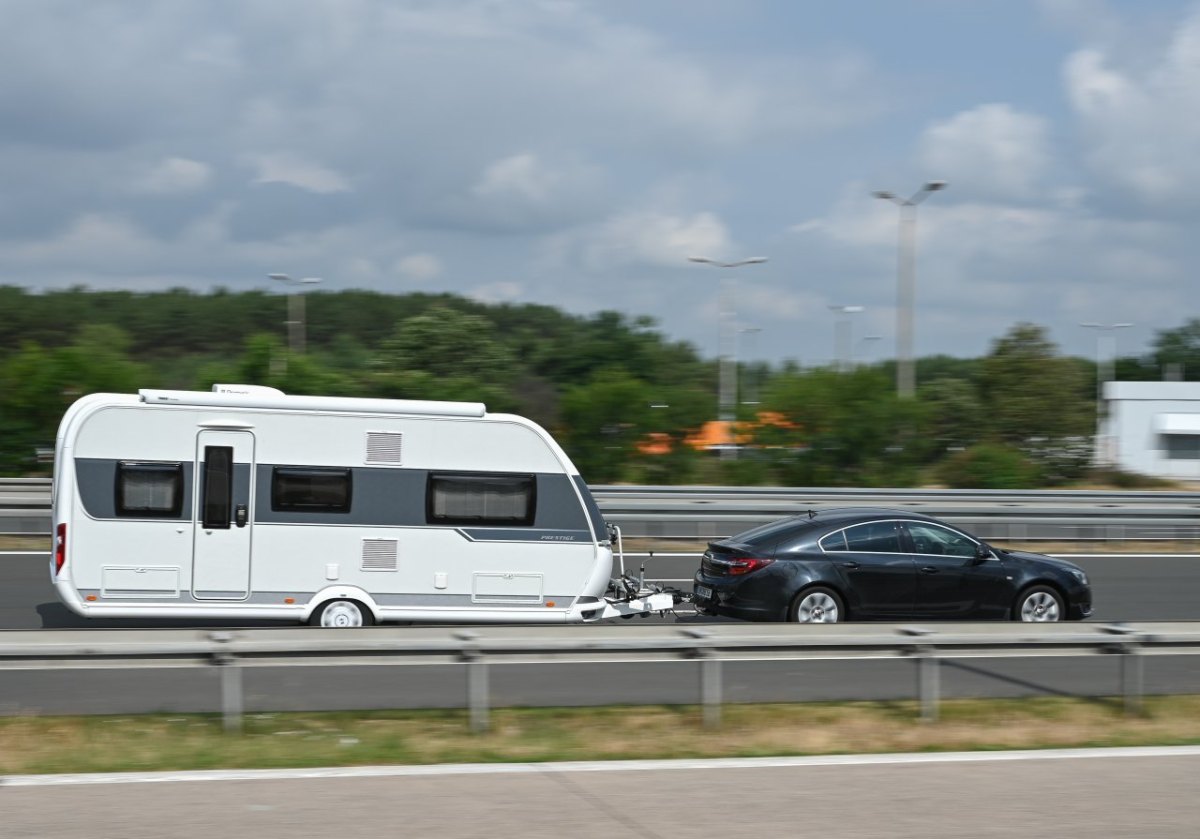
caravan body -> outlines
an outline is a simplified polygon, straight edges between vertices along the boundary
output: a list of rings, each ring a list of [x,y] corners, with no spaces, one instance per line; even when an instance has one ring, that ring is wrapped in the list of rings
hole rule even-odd
[[[57,436],[53,503],[56,549],[50,568],[59,596],[74,612],[89,617],[275,619],[351,626],[380,621],[511,622],[574,622],[603,617],[613,561],[612,543],[597,506],[568,457],[545,430],[523,417],[487,413],[482,404],[296,396],[249,386],[214,386],[214,392],[140,390],[137,395],[94,394],[80,399],[65,414]]]

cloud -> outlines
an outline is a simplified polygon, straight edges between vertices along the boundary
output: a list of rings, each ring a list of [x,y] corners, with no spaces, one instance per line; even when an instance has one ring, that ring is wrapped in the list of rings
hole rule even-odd
[[[137,192],[165,195],[192,192],[202,189],[210,183],[213,168],[204,163],[186,158],[171,157],[163,160],[157,165],[132,181],[130,188]]]
[[[419,283],[428,282],[443,273],[443,266],[441,262],[435,255],[427,253],[415,253],[404,256],[395,262],[395,272],[405,279]]]
[[[1131,192],[1145,202],[1182,202],[1194,206],[1200,199],[1200,157],[1196,153],[1200,139],[1200,13],[1196,11],[1176,26],[1170,37],[1153,52],[1129,56],[1110,47],[1090,46],[1072,53],[1064,63],[1063,76],[1068,99],[1081,126],[1087,161],[1097,177]]]
[[[682,267],[690,256],[701,255],[716,259],[727,258],[731,252],[730,236],[725,225],[713,212],[698,212],[687,216],[654,210],[643,210],[618,214],[595,226],[574,233],[568,236],[578,261],[589,270],[604,271],[623,266],[645,266]]]
[[[920,141],[920,159],[925,171],[962,189],[994,195],[1022,198],[1032,197],[1038,192],[1051,160],[1046,120],[1038,116],[1019,112],[1010,105],[1001,103],[979,106],[932,125],[924,131]]]
[[[258,170],[253,183],[262,184],[279,183],[293,186],[318,194],[327,194],[351,191],[351,187],[344,176],[333,170],[306,159],[301,155],[289,152],[247,154],[245,160]]]

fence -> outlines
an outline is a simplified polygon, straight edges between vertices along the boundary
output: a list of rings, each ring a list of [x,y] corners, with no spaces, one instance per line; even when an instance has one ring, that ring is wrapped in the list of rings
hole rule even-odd
[[[597,625],[575,628],[574,632],[542,627],[418,628],[382,627],[359,630],[191,630],[42,632],[22,631],[0,633],[0,669],[136,668],[214,666],[220,667],[221,705],[226,730],[240,730],[244,711],[242,673],[245,667],[461,664],[466,668],[466,705],[472,731],[485,731],[490,723],[489,666],[494,664],[635,661],[656,662],[692,660],[698,663],[698,697],[707,727],[720,725],[724,661],[777,661],[905,658],[915,662],[915,693],[923,720],[937,720],[940,697],[940,662],[963,658],[1119,655],[1118,691],[1129,715],[1142,711],[1144,655],[1200,654],[1200,622],[1117,624],[947,624],[936,627],[848,625],[810,626],[788,625],[625,626]]]

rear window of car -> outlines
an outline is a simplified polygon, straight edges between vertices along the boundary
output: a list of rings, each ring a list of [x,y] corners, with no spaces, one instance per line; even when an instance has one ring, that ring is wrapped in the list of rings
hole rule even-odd
[[[771,522],[748,530],[729,538],[725,541],[759,547],[773,546],[783,539],[792,540],[813,528],[807,518],[801,519],[792,518]]]

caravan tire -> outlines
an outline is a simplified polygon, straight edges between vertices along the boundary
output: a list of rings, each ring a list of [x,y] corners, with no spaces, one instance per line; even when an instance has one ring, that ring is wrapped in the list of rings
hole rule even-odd
[[[347,599],[330,600],[323,604],[315,610],[309,620],[310,625],[331,628],[348,628],[370,626],[374,623],[372,614],[364,605],[356,601]]]

